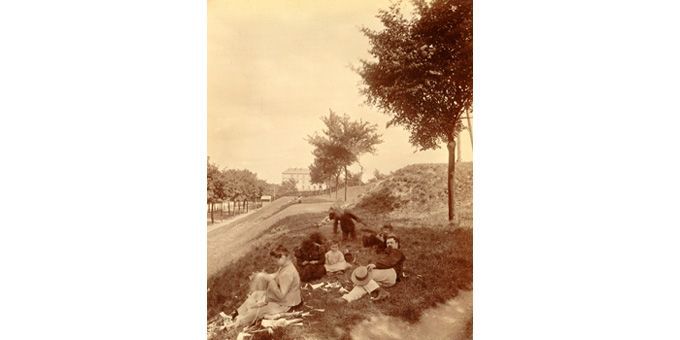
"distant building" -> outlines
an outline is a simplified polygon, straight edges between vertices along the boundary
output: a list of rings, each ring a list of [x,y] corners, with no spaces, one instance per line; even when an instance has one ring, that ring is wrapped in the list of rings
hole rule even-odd
[[[309,169],[301,168],[290,168],[283,172],[282,173],[282,183],[287,180],[293,178],[296,182],[296,187],[298,191],[312,191],[325,189],[325,185],[321,184],[312,184]]]

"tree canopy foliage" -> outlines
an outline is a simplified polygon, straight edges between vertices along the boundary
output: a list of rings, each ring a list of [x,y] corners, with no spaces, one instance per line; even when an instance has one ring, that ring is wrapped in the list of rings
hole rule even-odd
[[[362,29],[363,34],[368,37],[371,47],[369,52],[375,60],[361,60],[361,66],[356,69],[365,84],[360,90],[366,97],[368,102],[392,117],[387,126],[400,125],[409,130],[411,144],[423,150],[439,148],[441,143],[446,143],[449,155],[448,192],[449,220],[454,220],[454,186],[456,137],[462,128],[461,119],[464,113],[471,110],[473,94],[472,28],[472,0],[412,0],[416,11],[410,18],[404,16],[397,2],[385,10],[380,10],[377,16],[385,27],[381,30]]]
[[[309,168],[313,183],[320,183],[331,178],[335,178],[337,188],[337,180],[341,173],[345,173],[345,188],[350,177],[347,168],[358,161],[360,156],[365,153],[374,153],[376,145],[382,143],[381,135],[377,133],[377,125],[362,120],[352,121],[348,115],[338,115],[330,109],[328,116],[321,117],[325,127],[321,134],[316,133],[312,136],[308,136],[307,140],[314,148],[312,153],[315,157],[314,162]]]
[[[367,36],[371,45],[370,53],[376,60],[362,60],[358,72],[366,84],[361,90],[369,102],[392,116],[388,125],[402,125],[410,131],[410,143],[423,149],[435,149],[440,147],[440,143],[452,142],[461,128],[461,119],[464,112],[472,108],[472,0],[415,0],[415,13],[412,18],[405,18],[398,3],[391,6],[386,10],[380,10],[378,16],[386,29],[379,31],[363,28],[362,32]]]
[[[220,169],[208,159],[207,168],[207,204],[220,202],[228,200],[253,200],[258,198],[268,190],[269,185],[263,180],[258,179],[256,174],[248,170],[244,169],[239,170],[235,169]]]

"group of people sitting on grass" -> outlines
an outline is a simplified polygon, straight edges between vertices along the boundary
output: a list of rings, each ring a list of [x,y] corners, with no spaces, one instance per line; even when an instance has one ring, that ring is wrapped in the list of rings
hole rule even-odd
[[[336,239],[330,242],[330,249],[326,250],[324,239],[320,233],[315,232],[305,239],[299,247],[291,254],[285,246],[279,245],[269,252],[279,268],[275,273],[256,273],[251,276],[250,292],[245,302],[232,313],[235,326],[246,326],[267,315],[282,313],[298,309],[302,306],[301,283],[317,280],[329,274],[341,273],[351,268],[356,261],[348,249],[340,251],[340,244]],[[350,278],[354,287],[348,292],[332,301],[338,303],[348,303],[359,299],[368,294],[375,302],[386,298],[390,295],[384,288],[392,287],[403,278],[403,264],[406,258],[401,251],[398,237],[394,234],[393,227],[389,224],[382,227],[379,233],[372,232],[362,237],[362,244],[366,247],[375,247],[380,256],[378,260],[365,266],[359,265],[352,272]],[[334,233],[337,234],[338,221],[343,232],[343,241],[349,236],[356,240],[352,219],[363,223],[360,219],[350,212],[332,208],[328,217],[334,221]]]

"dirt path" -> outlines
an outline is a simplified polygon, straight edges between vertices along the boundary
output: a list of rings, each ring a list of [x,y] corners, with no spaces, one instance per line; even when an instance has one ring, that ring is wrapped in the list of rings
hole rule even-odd
[[[278,200],[246,217],[232,223],[227,223],[208,232],[207,246],[208,258],[208,279],[234,260],[245,254],[253,245],[258,240],[253,240],[257,235],[266,230],[278,221],[288,216],[299,214],[320,212],[327,211],[333,202],[309,203],[294,204],[276,213],[274,213],[288,202],[278,202]]]
[[[424,312],[419,322],[410,324],[398,318],[387,316],[374,317],[369,320],[360,323],[351,330],[352,339],[374,339],[397,340],[417,339],[442,340],[459,340],[466,339],[466,326],[472,315],[472,291],[460,291],[458,296],[439,306],[430,309]]]
[[[274,201],[251,213],[215,225],[208,228],[207,246],[208,264],[207,273],[209,278],[233,261],[247,253],[258,240],[252,239],[280,220],[288,216],[307,213],[314,213],[326,211],[332,204],[351,204],[355,202],[360,194],[366,191],[369,185],[348,187],[347,202],[335,201],[335,196],[322,195],[304,198],[302,204],[295,204],[285,207],[291,200],[289,196]],[[305,200],[328,200],[325,202],[305,203]],[[337,195],[340,199],[344,198],[344,190]]]

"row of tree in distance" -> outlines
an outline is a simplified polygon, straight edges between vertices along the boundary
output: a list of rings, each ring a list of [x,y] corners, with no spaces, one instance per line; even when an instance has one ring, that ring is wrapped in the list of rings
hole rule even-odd
[[[258,199],[263,195],[273,195],[279,189],[277,185],[268,183],[264,180],[258,179],[256,174],[246,169],[221,169],[208,158],[207,167],[207,204],[213,204],[228,201],[233,201],[254,200]]]
[[[208,159],[207,166],[207,204],[212,206],[219,203],[230,201],[257,201],[264,195],[272,196],[273,198],[285,196],[296,195],[300,193],[297,189],[295,179],[287,179],[281,185],[270,183],[258,178],[256,173],[246,169],[230,169],[226,168],[222,169]],[[356,174],[350,174],[348,181],[349,185],[360,185],[364,183],[361,180],[361,173]],[[330,185],[329,190],[333,190],[336,188]]]

